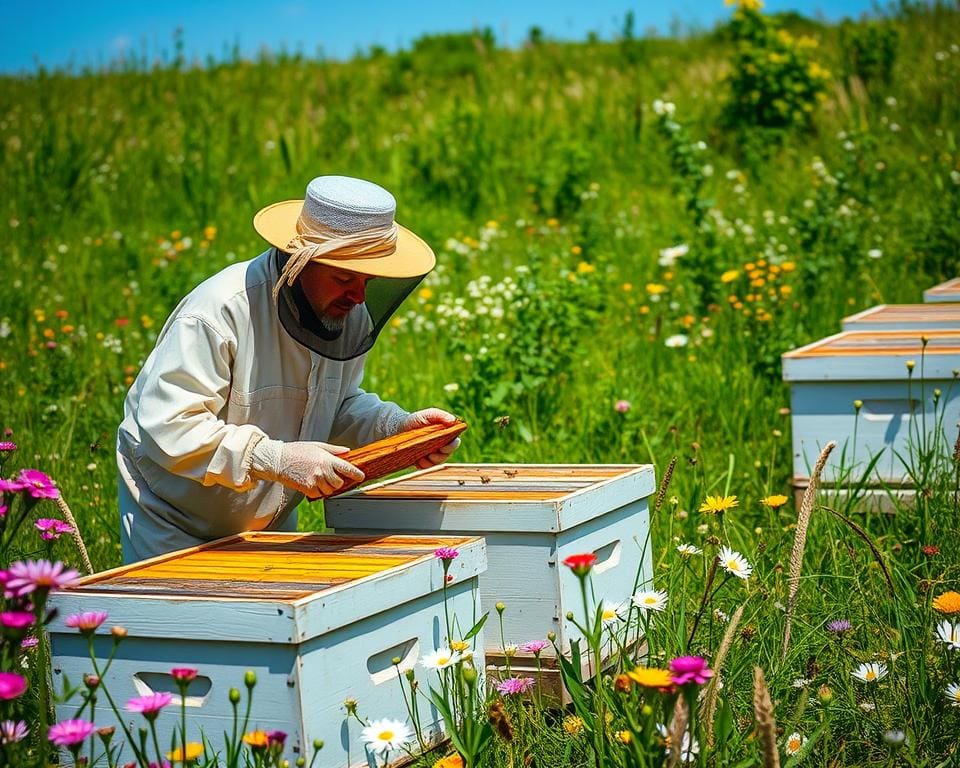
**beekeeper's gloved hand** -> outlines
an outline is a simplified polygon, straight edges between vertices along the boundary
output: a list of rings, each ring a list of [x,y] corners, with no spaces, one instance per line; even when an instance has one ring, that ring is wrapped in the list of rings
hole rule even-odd
[[[313,499],[333,494],[342,487],[346,481],[359,482],[364,479],[364,472],[336,455],[348,452],[347,447],[318,442],[284,442],[263,437],[255,446],[251,455],[251,474],[258,478],[277,482],[305,494],[309,498]]]
[[[454,424],[457,420],[456,416],[439,408],[429,408],[408,414],[401,421],[397,430],[398,433],[434,424],[449,426]],[[418,468],[425,469],[443,463],[461,445],[458,437],[417,462]]]

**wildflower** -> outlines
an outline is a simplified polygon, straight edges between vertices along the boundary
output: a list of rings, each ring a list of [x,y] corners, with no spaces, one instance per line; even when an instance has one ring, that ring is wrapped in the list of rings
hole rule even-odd
[[[721,274],[720,279],[721,283],[729,283],[737,279],[740,274],[739,270],[728,270]]]
[[[411,740],[413,735],[408,726],[396,720],[382,719],[373,721],[361,731],[361,737],[365,744],[372,748],[374,752],[384,752],[398,749]]]
[[[26,611],[5,611],[0,614],[0,624],[6,629],[11,630],[15,633],[24,630],[32,624],[34,620],[34,615]]]
[[[22,491],[24,487],[23,483],[18,480],[0,478],[0,493],[4,492],[11,493]]]
[[[629,412],[632,406],[629,400],[621,399],[617,400],[614,406],[614,410],[620,413],[625,413]]]
[[[688,337],[684,334],[676,334],[668,337],[663,344],[669,348],[676,348],[685,347],[688,342]]]
[[[38,470],[30,469],[22,469],[17,479],[30,496],[36,499],[54,499],[59,496],[59,492],[55,484],[48,475]]]
[[[577,576],[582,578],[588,574],[593,566],[597,561],[596,555],[592,553],[573,554],[563,560],[563,564],[571,569]]]
[[[584,721],[579,716],[573,715],[567,715],[562,722],[562,727],[566,733],[572,736],[576,735],[582,732],[584,727]]]
[[[268,734],[264,731],[260,730],[254,730],[243,735],[242,741],[252,748],[254,750],[266,749],[269,744]]]
[[[632,739],[632,733],[628,730],[621,730],[614,733],[614,736],[617,741],[623,744],[629,744]]]
[[[18,674],[9,672],[0,672],[0,700],[8,700],[17,698],[22,695],[28,686],[27,679]]]
[[[808,739],[797,732],[792,732],[787,738],[785,745],[785,751],[788,756],[796,755],[806,743]]]
[[[948,620],[944,619],[937,627],[937,633],[941,641],[949,646],[953,650],[960,650],[960,624],[951,624]]]
[[[26,725],[25,721],[19,721],[5,720],[0,723],[0,744],[5,745],[20,742],[29,734],[29,730]]]
[[[716,620],[722,623],[727,623],[729,620],[729,615],[725,612],[719,608],[715,608],[713,614]]]
[[[792,687],[797,688],[803,688],[813,682],[810,678],[805,678],[801,677],[796,679],[792,683]]]
[[[184,748],[178,747],[165,755],[171,761],[183,763],[196,761],[200,756],[204,754],[204,748],[202,743],[194,742],[188,742]]]
[[[628,677],[639,685],[650,688],[668,688],[672,686],[674,679],[669,670],[657,668],[637,667],[626,673]]]
[[[901,746],[906,742],[907,738],[905,731],[898,729],[891,729],[883,732],[883,738],[884,742],[891,746],[897,747]]]
[[[667,290],[667,286],[662,284],[656,283],[651,282],[646,284],[645,288],[648,293],[653,296],[657,296],[663,293]]]
[[[127,711],[139,713],[143,715],[147,720],[152,720],[156,718],[161,710],[172,702],[173,698],[172,694],[165,692],[160,692],[133,698],[128,701],[126,707]]]
[[[875,248],[868,250],[867,255],[870,258],[875,259],[880,259],[883,255],[883,250]]]
[[[16,443],[9,441],[0,441],[0,452],[9,452],[16,451],[17,447]]]
[[[435,557],[446,562],[451,561],[460,555],[457,549],[448,547],[443,547],[436,549],[434,553]]]
[[[538,640],[530,641],[519,646],[519,650],[526,653],[533,653],[535,656],[551,645],[547,640],[539,639]]]
[[[730,574],[744,580],[748,579],[752,573],[753,568],[741,553],[734,551],[727,546],[723,546],[719,554],[720,562],[723,568]]]
[[[21,648],[26,649],[35,648],[39,643],[39,639],[35,636],[31,635],[26,637],[22,640],[20,644]]]
[[[948,591],[936,597],[932,603],[932,607],[939,612],[945,614],[950,615],[960,613],[960,593],[953,591]]]
[[[784,495],[770,495],[761,500],[762,503],[773,509],[777,509],[787,503],[788,497]]]
[[[425,655],[421,661],[421,665],[428,669],[442,670],[452,666],[461,660],[461,654],[448,648],[440,648],[429,654]]]
[[[677,259],[687,254],[689,250],[689,246],[685,244],[681,244],[676,246],[665,248],[659,251],[658,265],[669,268],[674,266]]]
[[[497,684],[497,691],[503,695],[508,695],[521,694],[531,690],[535,682],[533,678],[527,677],[513,677],[505,680]]]
[[[85,612],[68,616],[65,621],[66,626],[78,629],[82,635],[91,635],[108,617],[107,612]]]
[[[48,738],[53,744],[63,747],[74,747],[82,743],[96,730],[96,726],[91,722],[78,718],[60,722],[50,727],[48,733]]]
[[[624,607],[624,603],[612,603],[604,601],[601,607],[601,621],[604,626],[610,625],[622,620],[621,614]]]
[[[838,635],[842,635],[852,629],[852,625],[850,621],[846,619],[837,619],[827,623],[826,627],[827,631]]]
[[[687,763],[695,762],[696,758],[700,750],[699,742],[695,739],[691,739],[689,731],[685,731],[682,736],[680,750],[680,758],[682,762]],[[656,727],[664,741],[665,753],[669,757],[673,746],[669,735],[666,726],[658,723]]]
[[[683,543],[677,546],[677,551],[682,557],[686,558],[690,556],[703,553],[701,549],[692,544]]]
[[[883,678],[887,673],[886,665],[872,662],[860,664],[858,668],[851,673],[855,678],[863,682],[870,683],[876,682]]]
[[[470,643],[467,641],[451,641],[449,645],[452,650],[456,651],[461,653],[470,649]]]
[[[923,554],[928,557],[934,557],[940,554],[940,548],[935,545],[927,545],[920,548]]]
[[[953,707],[960,707],[960,683],[950,683],[945,690],[946,697]]]
[[[721,514],[739,505],[737,496],[712,496],[708,495],[706,501],[700,506],[699,511],[714,514]]]
[[[706,660],[698,656],[684,656],[673,659],[670,663],[670,669],[673,674],[673,682],[681,686],[692,682],[699,685],[706,683],[709,678],[713,676],[713,671],[709,669]]]
[[[270,747],[277,747],[282,748],[285,743],[287,736],[286,732],[279,730],[274,730],[267,733],[268,743]]]
[[[170,672],[171,677],[178,683],[190,684],[197,676],[198,670],[191,668],[173,668]]]
[[[41,533],[42,540],[56,540],[63,534],[74,533],[74,528],[68,524],[56,518],[40,518],[35,522],[35,526]]]
[[[66,569],[62,562],[52,563],[46,560],[32,561],[15,561],[8,569],[9,578],[6,583],[6,590],[14,596],[22,597],[35,591],[41,591],[76,586],[79,580],[79,573],[72,569]]]
[[[645,590],[637,593],[632,596],[632,601],[637,607],[646,612],[650,611],[661,612],[665,610],[668,597],[667,593],[662,590]]]

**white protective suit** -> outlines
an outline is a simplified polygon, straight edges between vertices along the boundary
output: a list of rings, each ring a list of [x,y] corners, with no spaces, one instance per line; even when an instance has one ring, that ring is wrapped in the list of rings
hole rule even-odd
[[[304,496],[277,483],[259,480],[250,475],[251,451],[263,437],[284,441],[320,441],[355,447],[392,435],[408,413],[400,407],[360,389],[365,355],[346,361],[329,360],[294,340],[282,326],[271,292],[279,276],[272,249],[249,261],[232,265],[202,283],[183,299],[162,328],[157,343],[125,399],[124,418],[118,432],[119,504],[124,562],[131,562],[247,530],[297,530],[296,506]]]

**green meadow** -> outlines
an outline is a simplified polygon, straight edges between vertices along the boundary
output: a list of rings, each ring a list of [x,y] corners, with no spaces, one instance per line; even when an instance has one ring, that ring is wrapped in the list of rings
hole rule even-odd
[[[490,745],[468,766],[643,765],[957,765],[960,716],[960,603],[934,599],[960,588],[959,444],[956,424],[944,423],[941,445],[914,456],[922,486],[914,503],[866,514],[856,500],[822,497],[800,527],[806,546],[796,563],[798,504],[792,489],[790,389],[782,380],[780,354],[839,331],[842,318],[880,303],[921,303],[923,291],[960,271],[960,16],[954,3],[902,4],[871,20],[832,26],[797,16],[768,16],[745,1],[722,27],[676,39],[638,38],[626,24],[619,41],[554,42],[533,31],[522,49],[503,49],[490,32],[423,38],[396,55],[374,50],[340,63],[276,54],[249,61],[186,62],[174,51],[161,62],[127,60],[103,72],[44,72],[0,80],[0,439],[17,443],[3,476],[30,466],[51,475],[72,511],[96,570],[120,564],[114,444],[124,396],[172,309],[188,290],[223,267],[267,250],[250,224],[255,211],[273,201],[298,198],[314,175],[340,174],[372,179],[395,194],[398,220],[433,245],[439,265],[400,309],[367,359],[365,387],[412,410],[436,404],[470,423],[456,461],[511,463],[650,463],[673,474],[652,517],[653,586],[669,597],[647,626],[656,668],[683,654],[707,658],[724,682],[698,700],[616,680],[631,664],[587,684],[569,712],[553,710],[529,694],[490,694],[511,724],[509,740],[494,721]],[[49,556],[82,567],[72,539],[42,542],[28,521],[7,546],[6,561]],[[666,748],[655,722],[674,728],[681,698],[698,714],[687,718],[698,750]],[[710,565],[722,545],[742,554],[753,570],[745,581]],[[700,511],[708,496],[737,497],[720,515]],[[302,510],[301,527],[320,530],[323,513],[314,504]],[[867,681],[853,674],[870,663],[884,670]],[[3,718],[21,717],[14,701],[2,701]],[[827,622],[849,620],[849,629],[828,632]],[[684,557],[681,543],[703,551]]]

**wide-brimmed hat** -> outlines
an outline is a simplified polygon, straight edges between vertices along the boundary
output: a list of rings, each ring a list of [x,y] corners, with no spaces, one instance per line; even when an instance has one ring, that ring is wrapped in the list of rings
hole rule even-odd
[[[304,200],[289,200],[272,204],[259,211],[254,218],[254,228],[270,244],[291,255],[292,272],[285,275],[283,279],[292,281],[307,262],[316,262],[367,275],[391,278],[407,278],[423,276],[435,267],[435,256],[430,246],[414,233],[395,222],[396,200],[390,192],[370,181],[344,176],[320,176],[309,182]]]

